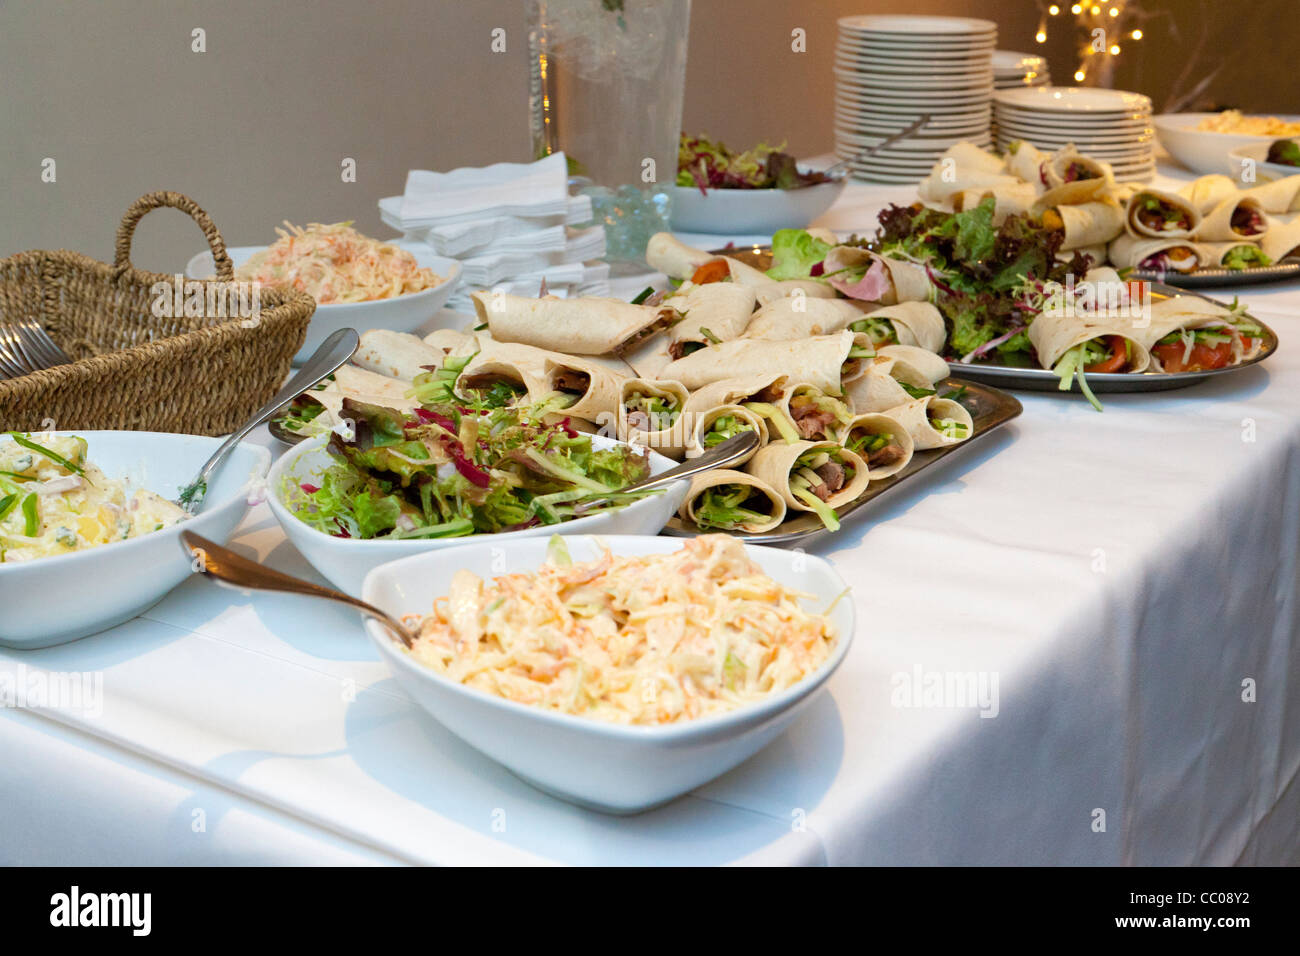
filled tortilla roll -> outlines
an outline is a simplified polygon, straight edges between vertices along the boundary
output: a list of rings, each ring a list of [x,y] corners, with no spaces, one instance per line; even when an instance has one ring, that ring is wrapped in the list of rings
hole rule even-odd
[[[782,397],[782,406],[788,417],[793,422],[798,438],[808,440],[833,440],[852,418],[853,413],[848,403],[842,399],[827,395],[815,386],[803,382],[788,386]]]
[[[654,269],[676,279],[689,279],[700,266],[718,257],[706,251],[691,247],[683,243],[668,232],[660,232],[651,237],[646,249],[646,262]]]
[[[665,298],[663,304],[670,307],[684,317],[669,330],[669,356],[678,358],[708,344],[735,339],[744,333],[754,313],[756,298],[754,289],[732,282],[715,282],[702,285],[685,284],[675,293]]]
[[[1135,268],[1159,272],[1188,274],[1206,264],[1206,257],[1199,244],[1185,238],[1139,239],[1124,231],[1109,244],[1107,255],[1111,263],[1120,268]]]
[[[1259,202],[1265,212],[1272,214],[1285,214],[1291,212],[1300,211],[1300,173],[1252,186],[1246,190],[1246,194]]]
[[[508,406],[532,404],[543,399],[549,391],[542,378],[523,364],[506,359],[485,357],[481,353],[473,358],[456,378],[453,388],[455,394],[465,400],[487,400],[494,404]]]
[[[1006,162],[1008,171],[1022,180],[1041,190],[1047,188],[1048,184],[1044,167],[1051,157],[1049,153],[1040,150],[1032,144],[1022,140],[1016,140],[1008,144]]]
[[[897,421],[911,438],[916,450],[923,450],[957,444],[970,438],[975,430],[970,413],[959,402],[931,395],[911,400],[904,404],[884,412],[886,416]]]
[[[411,414],[419,404],[414,397],[397,397],[387,394],[377,394],[362,392],[348,392],[333,390],[310,390],[302,394],[302,398],[319,403],[324,409],[311,424],[315,427],[332,428],[350,417],[341,410],[345,400],[394,409],[404,414]]]
[[[759,306],[765,306],[784,298],[801,294],[808,299],[835,299],[837,294],[835,289],[823,281],[816,279],[791,279],[789,280],[770,280],[766,283],[754,286],[756,300]]]
[[[776,377],[787,374],[792,381],[807,382],[834,396],[842,395],[844,383],[863,373],[862,361],[870,359],[872,352],[868,339],[846,330],[832,335],[814,336],[802,340],[770,341],[741,338],[702,349],[669,364],[661,373],[661,377],[679,381],[692,390],[735,376],[737,369],[743,369],[752,375]]]
[[[1273,260],[1264,250],[1260,242],[1242,240],[1221,242],[1202,242],[1199,246],[1207,267],[1237,270],[1273,265]]]
[[[952,200],[954,210],[960,212],[977,208],[986,199],[992,196],[994,203],[993,224],[998,227],[1010,216],[1029,212],[1038,199],[1040,190],[1031,182],[1018,182],[1004,185],[971,188],[955,195]]]
[[[891,344],[913,346],[936,353],[943,349],[946,338],[946,329],[942,315],[936,307],[928,302],[905,302],[874,309],[849,323],[850,331],[866,335],[873,346],[877,348]]]
[[[1290,223],[1274,226],[1261,242],[1261,248],[1271,261],[1276,262],[1290,258],[1300,258],[1300,216],[1296,216]]]
[[[360,338],[360,344],[352,359],[353,363],[364,369],[393,378],[410,381],[431,368],[439,368],[442,364],[446,355],[442,350],[425,344],[419,337],[412,334],[380,329],[373,329],[363,333]]]
[[[1144,326],[1138,327],[1133,317],[1102,312],[1091,314],[1060,310],[1059,312],[1045,311],[1035,318],[1027,330],[1042,367],[1055,370],[1069,352],[1073,369],[1082,366],[1085,372],[1143,372],[1150,363],[1149,353],[1142,339]]]
[[[834,509],[850,504],[866,489],[869,480],[867,467],[858,455],[832,441],[801,441],[794,444],[772,443],[761,448],[744,470],[766,483],[780,494],[790,509],[817,514],[828,530],[837,530],[839,523]]]
[[[823,262],[824,273],[830,286],[849,298],[889,305],[912,301],[929,302],[932,292],[932,286],[924,267],[913,262],[886,257],[865,249],[853,246],[836,246],[827,254]]]
[[[716,408],[724,406],[741,406],[749,415],[764,421],[764,435],[792,442],[799,439],[798,431],[789,413],[788,400],[791,390],[788,375],[773,373],[760,373],[745,375],[713,382],[691,392],[685,404],[685,417],[692,422]],[[693,435],[698,429],[688,423],[688,431]]]
[[[928,392],[932,390],[928,376],[906,361],[878,354],[867,367],[866,373],[846,385],[844,399],[854,414],[878,412],[898,406],[913,398],[916,391]]]
[[[679,317],[671,308],[636,305],[615,298],[593,297],[562,299],[552,296],[533,298],[482,290],[471,294],[479,320],[486,323],[495,341],[525,344],[575,355],[605,355],[627,350],[655,333],[672,325]]]
[[[1125,230],[1137,239],[1189,238],[1201,223],[1201,214],[1194,203],[1182,196],[1154,189],[1143,189],[1133,193],[1128,202],[1125,215]]]
[[[1241,186],[1232,178],[1221,174],[1214,174],[1199,177],[1179,189],[1177,195],[1185,200],[1199,213],[1206,213],[1224,199],[1238,195]]]
[[[1264,341],[1262,329],[1255,320],[1197,296],[1181,295],[1152,304],[1150,325],[1143,331],[1143,340],[1150,350],[1152,368],[1171,373],[1217,369],[1250,360],[1261,350]]]
[[[960,142],[949,148],[939,157],[929,174],[918,185],[918,195],[923,201],[940,204],[949,204],[958,195],[968,190],[1014,185],[1020,180],[1008,170],[1002,158],[969,142]]]
[[[1060,228],[1064,236],[1060,249],[1065,250],[1075,250],[1108,242],[1116,237],[1124,228],[1125,212],[1118,204],[1108,201],[1092,201],[1079,204],[1059,205],[1044,209],[1042,216],[1044,224],[1050,228]]]
[[[1068,263],[1072,261],[1078,256],[1084,257],[1094,264],[1106,261],[1107,257],[1107,243],[1100,243],[1067,250],[1058,250],[1055,255],[1056,260]]]
[[[951,373],[947,362],[932,350],[912,345],[896,344],[877,347],[877,356],[892,359],[900,365],[913,367],[933,385],[947,378]]]
[[[840,443],[861,457],[866,464],[869,480],[878,480],[897,474],[909,463],[914,454],[915,444],[907,429],[894,417],[881,413],[857,414],[839,434]]]
[[[744,431],[753,431],[759,435],[759,448],[769,442],[769,433],[765,419],[739,404],[715,405],[700,413],[683,416],[690,431],[685,455],[688,459],[695,458],[729,438]],[[755,451],[734,463],[738,468],[752,458]]]
[[[1243,240],[1258,242],[1267,234],[1269,227],[1268,219],[1259,200],[1243,193],[1223,199],[1207,212],[1193,234],[1194,238],[1201,242],[1239,242]]]
[[[1109,164],[1080,154],[1074,145],[1070,144],[1058,150],[1051,155],[1042,169],[1043,180],[1050,190],[1078,183],[1094,183],[1099,182],[1103,185],[1114,180],[1113,172]]]
[[[451,329],[439,329],[423,337],[423,342],[430,347],[441,350],[445,354],[459,353],[468,350],[472,351],[475,344],[476,335],[472,333],[459,331]]]
[[[547,359],[542,386],[547,395],[558,393],[569,398],[564,407],[564,414],[599,423],[616,423],[620,401],[621,385],[624,377],[599,364],[575,356],[562,359]]]
[[[395,401],[405,399],[412,388],[411,382],[382,375],[348,363],[335,370],[328,389],[350,395],[386,396]],[[361,400],[374,404],[382,404],[366,398]]]
[[[1098,201],[1108,202],[1114,199],[1109,194],[1110,181],[1102,178],[1090,178],[1060,184],[1049,189],[1035,200],[1039,208],[1049,208],[1058,206],[1079,205],[1089,202]]]
[[[617,417],[617,433],[620,440],[645,446],[671,458],[680,458],[684,453],[689,437],[686,431],[687,420],[684,413],[689,394],[686,388],[678,382],[630,378],[621,381]]]
[[[744,334],[745,338],[768,340],[788,340],[835,333],[847,328],[850,322],[862,317],[868,306],[849,299],[827,299],[794,296],[780,298],[765,305],[755,312]]]
[[[764,481],[745,472],[729,469],[714,469],[694,476],[684,501],[678,512],[681,518],[693,522],[703,530],[732,531],[759,533],[772,530],[781,524],[788,512],[785,499]]]

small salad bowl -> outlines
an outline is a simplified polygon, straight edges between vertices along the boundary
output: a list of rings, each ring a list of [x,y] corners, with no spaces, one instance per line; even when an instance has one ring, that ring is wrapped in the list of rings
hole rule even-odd
[[[804,228],[831,207],[844,189],[845,180],[838,180],[792,189],[765,188],[761,189],[716,188],[702,192],[700,188],[673,185],[672,190],[671,225],[678,231],[731,235],[769,234],[783,228]]]
[[[447,679],[408,654],[382,625],[368,620],[366,630],[400,685],[425,710],[456,735],[537,788],[569,802],[606,813],[633,814],[663,804],[727,772],[770,743],[816,700],[819,691],[847,654],[854,632],[854,610],[844,581],[825,559],[778,548],[746,545],[747,555],[778,583],[810,595],[803,603],[805,611],[827,614],[835,628],[837,641],[825,663],[798,683],[771,696],[716,715],[657,726],[624,725],[529,706]],[[435,599],[447,594],[455,571],[465,568],[486,580],[504,574],[536,571],[547,558],[548,540],[535,537],[503,551],[486,542],[464,545],[440,555],[422,555],[384,565],[366,576],[362,600],[395,617],[430,614]],[[570,533],[580,522],[565,526],[564,542],[574,562],[598,559],[604,546],[619,557],[672,553],[683,547],[680,541],[666,537],[624,536],[594,538]]]
[[[488,541],[501,548],[521,539],[562,533],[617,534],[658,534],[681,505],[688,490],[689,481],[677,481],[660,493],[635,501],[623,507],[551,525],[541,525],[516,531],[458,537],[395,540],[339,538],[315,529],[294,515],[285,502],[286,487],[316,482],[323,471],[336,461],[325,448],[328,436],[321,436],[297,445],[278,460],[269,474],[268,504],[291,542],[320,573],[342,591],[359,597],[366,574],[383,563],[425,552],[447,549],[473,542]],[[649,456],[651,475],[657,475],[677,466],[676,462],[651,450]],[[591,435],[592,448],[603,450],[624,444],[607,436]]]

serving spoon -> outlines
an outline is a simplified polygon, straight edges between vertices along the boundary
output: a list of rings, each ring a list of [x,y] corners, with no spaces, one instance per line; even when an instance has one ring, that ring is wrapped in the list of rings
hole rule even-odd
[[[383,624],[393,637],[409,649],[413,645],[414,635],[404,624],[373,605],[339,591],[284,574],[245,558],[232,551],[188,530],[183,530],[180,535],[186,555],[199,560],[196,569],[224,585],[241,590],[257,590],[285,593],[326,599],[350,606]]]
[[[656,489],[676,481],[709,470],[726,467],[756,450],[759,444],[759,437],[756,431],[749,430],[734,435],[695,458],[690,459],[666,471],[616,490],[619,494]]]
[[[353,328],[343,328],[331,334],[274,397],[225,440],[201,468],[193,481],[182,488],[175,500],[176,504],[189,515],[197,513],[205,498],[211,476],[237,444],[254,428],[270,417],[285,404],[329,375],[347,362],[359,346],[359,335]]]

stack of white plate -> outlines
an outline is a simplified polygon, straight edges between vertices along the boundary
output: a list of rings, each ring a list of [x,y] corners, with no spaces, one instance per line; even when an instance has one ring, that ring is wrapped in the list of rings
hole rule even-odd
[[[1151,100],[1142,94],[1104,89],[1045,86],[1032,88],[1000,90],[993,95],[998,150],[1003,152],[1012,140],[1023,140],[1050,152],[1072,143],[1085,155],[1108,162],[1113,168],[1118,181],[1147,182],[1155,172],[1155,141],[1151,118]]]
[[[995,50],[992,55],[995,88],[999,90],[1013,88],[1045,86],[1050,84],[1050,74],[1046,59],[1040,56],[1013,51]]]
[[[985,147],[991,145],[990,123],[994,76],[991,58],[997,39],[997,24],[986,20],[953,17],[863,15],[840,18],[834,71],[836,79],[835,133],[837,157],[848,161],[852,176],[876,182],[909,183],[923,178],[946,149],[958,142],[969,141]],[[859,155],[927,114],[931,117],[926,126],[909,137],[868,156]]]

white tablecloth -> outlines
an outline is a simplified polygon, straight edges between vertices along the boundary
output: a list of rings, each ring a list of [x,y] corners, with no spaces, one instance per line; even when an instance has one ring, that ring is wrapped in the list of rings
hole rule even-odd
[[[781,739],[741,767],[665,808],[627,819],[602,816],[541,795],[443,730],[399,692],[349,611],[290,597],[239,594],[191,579],[139,619],[84,641],[39,652],[0,652],[0,668],[103,674],[101,709],[0,709],[0,863],[834,863],[1212,863],[1300,861],[1300,656],[1296,553],[1300,532],[1300,283],[1247,289],[1247,301],[1280,332],[1281,349],[1262,367],[1181,392],[1106,397],[1102,415],[1077,397],[1021,393],[1025,414],[983,447],[935,469],[820,548],[854,586],[861,625],[851,652],[820,702]],[[262,505],[254,508],[234,539],[236,547],[292,574],[315,577]],[[821,223],[842,231],[873,232],[875,210],[910,191],[854,185]],[[998,692],[987,717],[948,696],[923,707],[926,681],[968,674]]]

